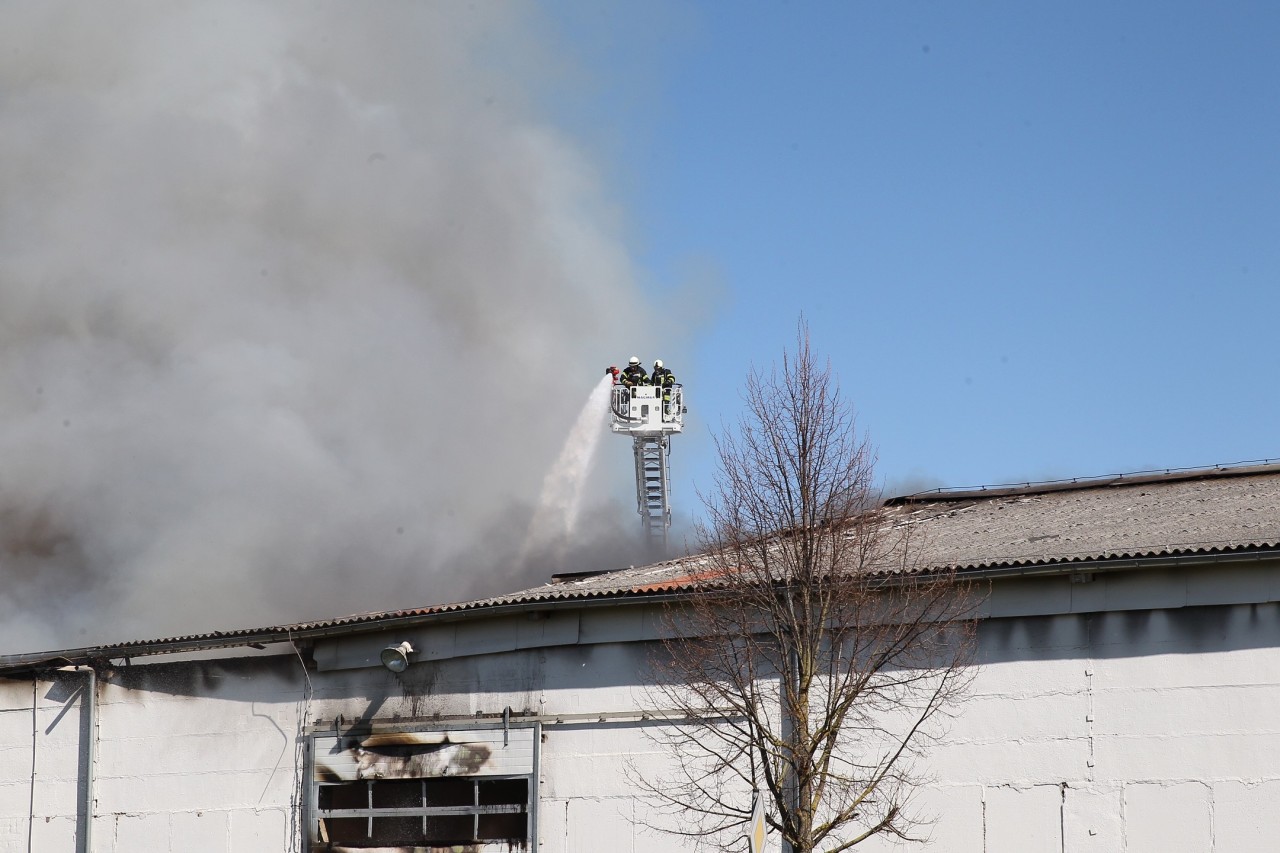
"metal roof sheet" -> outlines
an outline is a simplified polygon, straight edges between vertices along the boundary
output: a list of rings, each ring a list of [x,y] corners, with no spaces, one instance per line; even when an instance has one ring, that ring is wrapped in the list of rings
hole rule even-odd
[[[931,567],[978,568],[1190,553],[1208,553],[1253,548],[1273,548],[1280,545],[1280,466],[1261,470],[1216,469],[1167,476],[1120,479],[1075,488],[1040,491],[1024,490],[988,497],[968,493],[939,500],[895,503],[896,508],[922,529],[921,562]]]
[[[1280,550],[1280,465],[1269,464],[1119,476],[1081,481],[933,493],[890,499],[883,509],[886,525],[913,527],[916,570],[955,569],[974,572],[1024,567],[1070,567],[1078,563]],[[412,609],[357,614],[338,618],[253,629],[214,632],[56,652],[0,656],[0,670],[102,659],[313,638],[481,611],[651,597],[678,593],[691,585],[705,559],[695,556],[642,567],[559,576],[548,584],[492,598]]]

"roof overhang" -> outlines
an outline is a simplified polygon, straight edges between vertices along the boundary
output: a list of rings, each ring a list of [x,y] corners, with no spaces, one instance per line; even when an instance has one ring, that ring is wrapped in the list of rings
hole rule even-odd
[[[690,588],[623,590],[492,603],[481,602],[429,610],[375,614],[331,622],[272,627],[195,636],[0,656],[0,677],[17,677],[67,667],[108,665],[112,661],[129,661],[135,658],[204,652],[221,649],[264,648],[269,645],[286,644],[299,651],[323,639],[476,619],[555,610],[599,608],[671,602],[687,597],[694,589]],[[1019,564],[956,568],[957,575],[968,579],[997,581],[1010,578],[1051,577],[1164,569],[1219,564],[1256,562],[1280,556],[1280,548],[1268,547],[1230,551],[1133,555]],[[876,579],[891,586],[896,577],[887,574]],[[909,575],[918,579],[920,573]]]

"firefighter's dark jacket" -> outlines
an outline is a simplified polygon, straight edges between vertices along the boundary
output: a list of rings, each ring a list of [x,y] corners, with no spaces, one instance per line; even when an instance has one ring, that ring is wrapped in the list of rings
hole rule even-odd
[[[629,365],[619,376],[619,382],[629,388],[641,385],[645,385],[649,383],[649,378],[643,367],[636,365]]]

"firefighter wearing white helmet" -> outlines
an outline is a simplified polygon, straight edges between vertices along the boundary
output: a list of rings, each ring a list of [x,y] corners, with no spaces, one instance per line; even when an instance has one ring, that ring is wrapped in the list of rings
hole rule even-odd
[[[672,394],[672,389],[676,382],[673,372],[665,367],[662,359],[657,359],[654,363],[650,381],[652,385],[661,389],[661,394],[664,404],[664,411],[668,413]]]
[[[619,377],[618,382],[628,388],[649,384],[649,377],[641,365],[638,356],[633,356],[628,360],[628,365],[622,372]]]

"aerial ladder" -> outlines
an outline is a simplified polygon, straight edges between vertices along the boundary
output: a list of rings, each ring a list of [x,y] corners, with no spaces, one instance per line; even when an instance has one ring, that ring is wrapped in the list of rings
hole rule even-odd
[[[685,409],[681,385],[677,384],[665,388],[643,385],[630,388],[617,383],[611,390],[610,409],[612,433],[632,436],[635,468],[637,509],[647,543],[656,550],[665,550],[672,517],[670,498],[671,482],[669,457],[671,437],[683,431]],[[615,367],[609,370],[617,376]]]

